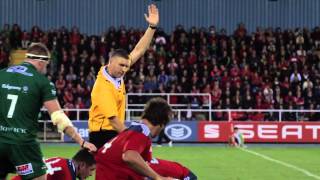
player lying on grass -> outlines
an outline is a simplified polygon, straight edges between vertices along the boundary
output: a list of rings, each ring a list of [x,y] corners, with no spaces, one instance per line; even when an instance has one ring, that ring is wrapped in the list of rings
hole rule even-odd
[[[142,117],[141,123],[137,123],[133,122],[130,127],[122,132],[102,147],[95,156],[97,164],[96,176],[96,180],[104,180],[106,176],[110,180],[125,180],[129,179],[134,180],[141,180],[147,177],[156,180],[162,180],[173,179],[170,177],[165,177],[153,170],[147,162],[151,162],[152,152],[151,143],[152,145],[152,138],[157,136],[170,120],[171,114],[171,108],[165,100],[161,98],[153,98],[147,102]]]
[[[83,180],[92,175],[92,174],[96,167],[95,162],[93,155],[86,150],[82,149],[76,153],[72,159],[67,159],[59,157],[49,158],[45,160],[45,163],[47,167],[47,174],[46,176],[47,180],[76,180],[76,178]],[[12,180],[22,180],[22,176],[16,176],[11,179]]]

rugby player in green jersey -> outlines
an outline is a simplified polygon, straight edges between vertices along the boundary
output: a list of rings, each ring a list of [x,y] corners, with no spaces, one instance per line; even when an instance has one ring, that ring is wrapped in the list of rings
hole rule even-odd
[[[61,109],[56,97],[56,91],[53,83],[48,80],[44,75],[50,59],[50,54],[46,46],[40,43],[35,43],[28,48],[25,61],[21,64],[0,70],[0,180],[5,179],[8,173],[15,172],[22,176],[23,179],[28,179],[45,180],[46,167],[43,161],[43,158],[39,143],[36,141],[36,137],[38,122],[37,118],[41,108],[44,106],[48,111],[54,124],[57,125],[59,132],[64,132],[82,147],[87,149],[91,152],[96,151],[96,147],[92,144],[84,140],[77,132],[69,119]]]

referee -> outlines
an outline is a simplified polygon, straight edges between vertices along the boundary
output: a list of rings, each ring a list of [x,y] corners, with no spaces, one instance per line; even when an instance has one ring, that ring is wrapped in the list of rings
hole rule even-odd
[[[102,67],[98,73],[96,82],[95,83],[91,95],[91,101],[92,101],[89,113],[89,118],[88,122],[89,130],[89,141],[96,145],[97,148],[99,148],[126,128],[124,124],[125,116],[125,87],[123,77],[130,67],[133,64],[142,56],[144,55],[150,44],[159,21],[159,13],[157,7],[152,3],[148,8],[148,15],[145,14],[145,18],[149,25],[146,31],[130,54],[128,54],[125,50],[119,49],[112,52],[109,58],[109,64]]]

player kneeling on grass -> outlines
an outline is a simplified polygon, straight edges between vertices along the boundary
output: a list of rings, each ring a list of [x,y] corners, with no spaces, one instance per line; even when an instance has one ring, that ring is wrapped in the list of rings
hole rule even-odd
[[[83,149],[82,149],[76,153],[72,159],[67,159],[59,157],[50,158],[45,160],[45,163],[47,167],[47,174],[46,176],[47,180],[75,180],[77,177],[81,180],[83,180],[92,175],[93,171],[94,171],[96,166],[95,164],[95,160],[92,154],[90,154],[87,150]],[[16,176],[11,179],[12,180],[22,180],[22,176]]]
[[[239,131],[238,127],[234,127],[232,135],[230,136],[229,143],[231,146],[238,147],[246,147],[244,143],[244,139],[243,134]]]
[[[171,108],[165,100],[161,98],[153,98],[147,102],[142,117],[141,123],[137,123],[133,122],[130,127],[129,127],[107,143],[102,147],[99,150],[96,156],[95,156],[97,164],[96,176],[96,180],[103,180],[107,178],[110,180],[125,180],[129,179],[134,180],[141,180],[147,177],[156,180],[162,180],[173,179],[170,177],[164,177],[152,169],[147,162],[151,162],[152,152],[151,146],[152,142],[152,138],[157,136],[160,132],[170,120],[171,114]]]
[[[38,115],[42,106],[46,108],[51,116],[53,124],[57,125],[59,132],[64,132],[83,147],[96,152],[96,147],[92,144],[83,140],[79,133],[78,134],[68,117],[62,111],[56,96],[56,91],[53,83],[48,80],[45,76],[46,70],[50,60],[50,53],[46,46],[40,43],[34,43],[27,49],[26,58],[23,63],[0,70],[0,160],[0,179],[6,179],[7,174],[16,172],[25,179],[45,180],[46,167],[43,161],[42,153],[40,149],[40,145],[37,141],[38,119]]]

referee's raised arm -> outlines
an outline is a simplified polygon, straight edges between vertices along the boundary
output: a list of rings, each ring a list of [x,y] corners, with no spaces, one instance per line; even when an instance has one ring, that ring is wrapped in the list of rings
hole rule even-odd
[[[149,25],[147,29],[144,34],[135,47],[130,54],[131,62],[132,60],[131,65],[135,63],[140,57],[144,55],[150,44],[154,34],[157,28],[159,21],[159,12],[157,7],[153,4],[152,4],[148,6],[148,15],[145,14],[145,18]]]

